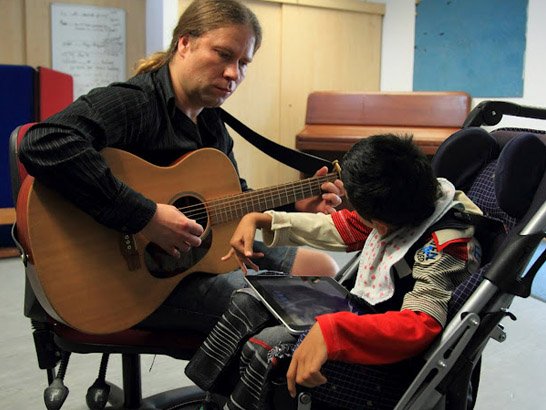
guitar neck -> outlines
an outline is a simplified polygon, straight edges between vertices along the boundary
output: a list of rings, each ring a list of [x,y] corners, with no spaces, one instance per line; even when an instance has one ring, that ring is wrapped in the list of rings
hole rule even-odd
[[[238,219],[248,213],[255,212],[260,212],[265,210],[272,209],[321,194],[321,185],[326,182],[333,181],[340,176],[336,173],[331,173],[324,176],[309,178],[294,182],[282,184],[274,187],[259,189],[220,199],[210,201],[205,204],[210,217],[210,221],[213,225],[227,222]]]

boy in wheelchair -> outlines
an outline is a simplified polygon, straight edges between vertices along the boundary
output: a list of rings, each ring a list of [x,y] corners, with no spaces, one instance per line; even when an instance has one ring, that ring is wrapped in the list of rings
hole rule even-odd
[[[411,142],[411,138],[391,135],[378,135],[360,140],[343,158],[341,176],[348,198],[355,210],[344,210],[330,215],[274,212],[248,214],[241,221],[231,240],[232,250],[223,258],[236,257],[244,271],[249,267],[258,270],[259,254],[253,253],[252,246],[256,229],[261,229],[264,240],[269,246],[304,245],[335,251],[362,251],[358,268],[351,292],[370,313],[364,315],[342,312],[318,316],[314,325],[299,341],[274,319],[252,293],[244,289],[234,293],[230,307],[187,366],[186,373],[200,388],[228,397],[224,408],[270,408],[273,402],[272,391],[280,384],[292,397],[296,397],[296,384],[311,388],[336,390],[336,386],[329,386],[324,373],[329,364],[350,363],[362,376],[362,384],[352,387],[361,391],[366,403],[373,408],[392,408],[412,378],[412,359],[428,347],[445,325],[448,305],[453,289],[479,268],[481,253],[472,224],[456,216],[462,212],[481,215],[481,211],[446,179],[434,177],[428,158]],[[383,365],[390,377],[382,378],[368,369]],[[213,402],[206,402],[203,407],[215,408]]]

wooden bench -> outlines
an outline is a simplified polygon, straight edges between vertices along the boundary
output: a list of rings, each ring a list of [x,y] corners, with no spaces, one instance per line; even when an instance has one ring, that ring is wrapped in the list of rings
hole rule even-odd
[[[414,143],[420,147],[427,155],[433,155],[440,144],[449,136],[460,129],[470,110],[471,98],[466,92],[407,92],[403,93],[377,92],[314,92],[308,97],[305,127],[296,135],[296,149],[303,151],[310,152],[328,159],[341,159],[342,154],[361,138],[380,133],[412,134]]]

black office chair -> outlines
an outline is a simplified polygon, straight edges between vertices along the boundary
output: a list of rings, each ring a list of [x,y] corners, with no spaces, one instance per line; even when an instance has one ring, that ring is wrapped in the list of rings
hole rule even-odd
[[[450,179],[458,189],[462,189],[484,211],[485,217],[477,221],[477,235],[484,249],[483,268],[456,289],[450,302],[448,324],[443,332],[423,356],[404,363],[385,366],[366,366],[337,362],[328,362],[321,368],[329,383],[317,388],[302,391],[298,398],[297,409],[345,408],[464,410],[473,408],[476,400],[482,352],[490,338],[502,342],[506,336],[500,321],[506,317],[515,318],[509,310],[511,302],[515,296],[528,297],[534,277],[546,259],[546,253],[542,254],[526,273],[526,267],[546,232],[546,133],[542,131],[517,129],[502,129],[489,133],[476,125],[496,125],[502,117],[503,112],[513,115],[546,119],[546,110],[485,101],[473,110],[465,123],[465,128],[448,138],[439,148],[432,163],[436,175]],[[399,379],[401,372],[415,372],[410,384]],[[350,281],[350,269],[342,274],[339,280]],[[352,271],[356,270],[356,259]]]
[[[111,334],[95,335],[82,333],[55,320],[47,314],[38,301],[30,285],[27,274],[25,290],[25,316],[30,317],[39,367],[46,370],[49,385],[44,392],[44,399],[47,410],[60,409],[69,393],[63,382],[71,353],[101,353],[102,357],[97,379],[89,389],[86,396],[87,406],[93,410],[99,410],[105,407],[108,402],[116,409],[174,409],[192,408],[203,400],[205,393],[195,386],[184,387],[163,392],[147,398],[142,398],[142,385],[140,363],[140,354],[166,355],[183,360],[189,360],[206,336],[187,332],[152,331],[133,328]],[[10,136],[10,167],[13,199],[16,203],[22,181],[28,176],[24,168],[17,158],[17,150],[22,137],[32,124],[26,124],[15,129]],[[121,354],[122,361],[123,386],[120,388],[106,381],[106,369],[110,354]],[[24,248],[17,239],[16,226],[13,227],[13,235],[20,250],[25,269],[33,269],[28,257],[29,250]]]

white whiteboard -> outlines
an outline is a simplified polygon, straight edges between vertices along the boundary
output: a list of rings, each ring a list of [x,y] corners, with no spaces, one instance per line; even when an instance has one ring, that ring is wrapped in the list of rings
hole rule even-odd
[[[74,80],[74,97],[76,98],[94,88],[107,85],[116,81],[124,81],[126,77],[126,51],[125,10],[116,8],[89,6],[59,3],[52,3],[51,8],[52,26],[52,68],[59,71],[72,75]]]

